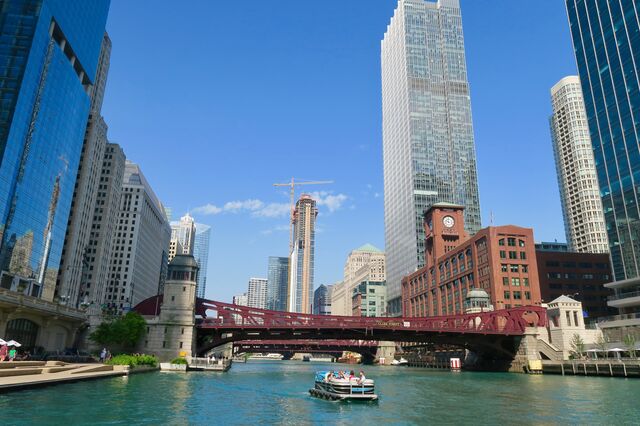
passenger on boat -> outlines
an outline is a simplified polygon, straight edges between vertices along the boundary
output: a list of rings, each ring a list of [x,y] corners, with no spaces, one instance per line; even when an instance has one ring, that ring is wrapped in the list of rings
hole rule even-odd
[[[360,370],[360,376],[358,380],[358,384],[363,384],[366,379],[365,375],[363,371],[364,370]]]
[[[329,372],[326,374],[325,381],[328,382],[334,377],[332,372]]]
[[[349,375],[349,379],[350,381],[354,379],[355,379],[355,374],[354,370],[351,370]]]
[[[346,376],[344,371],[340,371],[339,374],[339,378],[342,379],[346,379]]]

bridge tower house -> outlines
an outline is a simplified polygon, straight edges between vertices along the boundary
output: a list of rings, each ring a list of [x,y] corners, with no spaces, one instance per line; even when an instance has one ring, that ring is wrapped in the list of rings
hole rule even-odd
[[[192,356],[195,352],[196,341],[195,336],[195,310],[197,279],[199,268],[195,259],[192,255],[180,254],[175,256],[169,264],[167,280],[165,282],[161,308],[158,316],[147,320],[147,334],[141,350],[145,352],[154,354],[163,362],[169,361],[180,356]]]

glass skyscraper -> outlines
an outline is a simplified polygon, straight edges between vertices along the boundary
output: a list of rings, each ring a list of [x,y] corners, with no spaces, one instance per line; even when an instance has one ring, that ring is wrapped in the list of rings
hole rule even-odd
[[[267,308],[272,310],[287,311],[288,272],[289,262],[289,258],[285,257],[280,257],[270,256],[268,259],[268,269],[267,300]]]
[[[204,298],[206,290],[207,276],[210,242],[211,227],[204,224],[196,223],[195,226],[196,230],[195,235],[193,251],[193,255],[200,267],[197,280],[197,289],[196,291],[197,297]]]
[[[315,223],[318,212],[315,200],[308,195],[303,194],[297,202],[293,216],[293,245],[290,260],[287,308],[288,312],[308,313],[312,312],[314,281],[315,235]]]
[[[465,206],[465,226],[468,233],[474,234],[481,226],[477,180],[475,149],[460,6],[458,0],[400,0],[381,44],[383,125],[384,190],[386,258],[389,314],[394,315],[400,314],[401,279],[424,265],[424,242],[423,213],[436,202],[448,202]]]
[[[640,277],[640,40],[640,5],[634,0],[601,1],[591,0],[566,0],[566,4],[577,64],[580,77],[597,172],[614,275],[617,281]]]
[[[90,105],[90,93],[96,74],[109,6],[109,0],[13,0],[0,2],[0,253],[1,287],[27,289],[31,294],[51,300],[53,296]]]

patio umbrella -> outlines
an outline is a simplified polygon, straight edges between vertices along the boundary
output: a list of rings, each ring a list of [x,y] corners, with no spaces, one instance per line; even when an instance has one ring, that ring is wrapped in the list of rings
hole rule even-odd
[[[623,352],[626,350],[619,348],[611,348],[613,349],[609,349],[606,351],[611,352]]]
[[[7,342],[7,345],[10,346],[20,347],[21,345],[21,344],[13,340],[11,340]]]
[[[6,345],[7,343],[7,342],[0,338],[0,345]]]
[[[594,348],[595,349],[590,349],[585,352],[602,352],[602,350]]]

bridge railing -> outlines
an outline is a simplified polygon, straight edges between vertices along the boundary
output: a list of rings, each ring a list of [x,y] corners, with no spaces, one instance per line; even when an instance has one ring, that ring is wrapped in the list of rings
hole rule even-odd
[[[266,310],[213,301],[204,301],[200,309],[214,311],[216,317],[206,317],[200,322],[199,327],[206,328],[260,328],[275,329],[279,328],[322,329],[400,329],[422,331],[460,332],[494,334],[522,334],[528,326],[546,326],[547,322],[546,309],[538,306],[517,307],[512,309],[448,316],[422,317],[357,317],[314,315]]]

